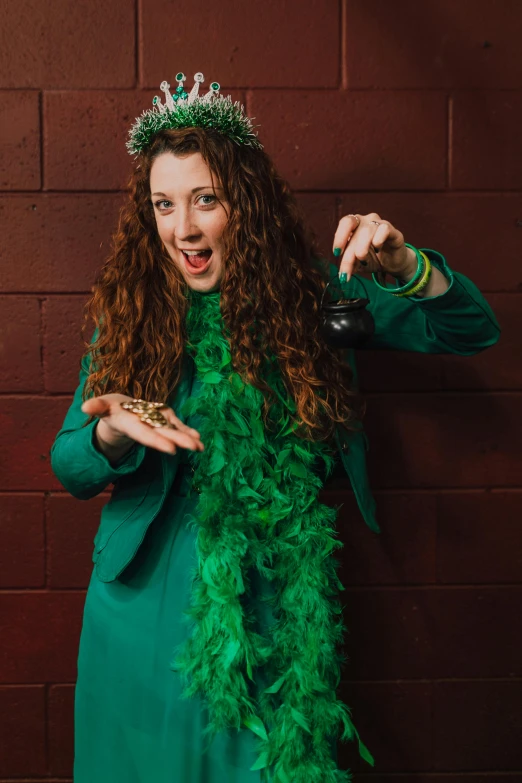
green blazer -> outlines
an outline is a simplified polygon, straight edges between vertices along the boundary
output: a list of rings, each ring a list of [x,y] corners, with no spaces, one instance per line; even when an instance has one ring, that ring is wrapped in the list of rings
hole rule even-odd
[[[110,499],[102,510],[100,524],[94,540],[93,560],[98,578],[107,582],[115,579],[133,559],[152,521],[158,514],[175,478],[180,458],[178,453],[170,455],[136,443],[120,461],[114,465],[94,446],[93,435],[97,420],[83,427],[89,416],[81,411],[82,392],[88,373],[84,357],[74,398],[50,451],[52,471],[67,491],[75,497],[86,500],[98,495],[110,484],[114,485]],[[361,296],[364,288],[375,323],[375,332],[364,348],[371,350],[399,350],[438,354],[474,355],[498,342],[500,328],[492,309],[472,281],[449,268],[443,256],[436,251],[422,248],[430,260],[449,280],[449,288],[442,295],[426,298],[420,297],[398,298],[378,288],[373,282],[354,274],[344,290],[348,296]],[[350,434],[338,427],[336,439],[343,466],[349,478],[359,507],[366,523],[374,532],[381,532],[375,517],[375,502],[370,489],[366,467],[367,436],[363,429]],[[190,392],[194,368],[193,361],[186,356],[180,381],[168,404],[178,413]],[[354,350],[346,352],[357,384],[357,373]],[[337,268],[331,265],[332,280],[337,279]]]

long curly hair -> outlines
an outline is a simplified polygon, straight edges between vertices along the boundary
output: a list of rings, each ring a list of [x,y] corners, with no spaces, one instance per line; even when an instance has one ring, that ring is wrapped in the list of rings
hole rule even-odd
[[[196,127],[158,132],[150,146],[141,152],[129,183],[129,197],[120,212],[117,231],[112,238],[110,254],[98,274],[85,308],[82,332],[91,368],[83,390],[83,399],[115,391],[143,399],[168,400],[179,382],[186,338],[187,284],[158,235],[150,190],[150,172],[154,158],[166,152],[181,156],[198,151],[223,189],[229,206],[227,223],[222,236],[223,275],[220,284],[220,303],[224,324],[228,328],[234,370],[263,392],[265,422],[274,394],[262,374],[269,354],[277,360],[284,386],[295,403],[298,435],[316,440],[331,440],[336,422],[349,430],[356,429],[367,408],[361,393],[353,387],[353,372],[342,353],[330,349],[320,335],[319,302],[328,278],[328,264],[318,256],[316,235],[305,223],[288,183],[277,173],[269,156],[262,150],[241,146],[215,131]],[[84,334],[91,319],[98,331],[97,339],[88,344]]]

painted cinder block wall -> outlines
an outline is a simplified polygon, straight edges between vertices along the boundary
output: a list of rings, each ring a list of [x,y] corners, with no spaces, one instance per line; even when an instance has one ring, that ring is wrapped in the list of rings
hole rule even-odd
[[[1,420],[0,675],[0,781],[68,781],[72,773],[72,710],[78,641],[94,533],[107,492],[85,503],[68,496],[50,472],[49,449],[76,388],[81,352],[81,309],[107,250],[132,163],[123,145],[129,124],[150,102],[160,83],[182,69],[190,79],[199,70],[245,104],[260,126],[261,139],[294,189],[327,254],[331,253],[335,227],[342,214],[374,211],[397,226],[411,244],[440,250],[452,268],[470,276],[492,305],[503,330],[499,344],[481,354],[467,358],[359,351],[360,383],[368,398],[369,467],[383,532],[379,537],[366,528],[346,482],[328,491],[331,502],[341,502],[348,659],[342,689],[364,740],[377,759],[375,770],[360,761],[350,744],[340,752],[358,780],[376,783],[514,783],[521,780],[522,641],[520,629],[522,485],[522,256],[522,62],[519,39],[522,5],[516,0],[285,0],[225,0],[209,5],[154,0],[3,0],[0,38],[0,416]]]

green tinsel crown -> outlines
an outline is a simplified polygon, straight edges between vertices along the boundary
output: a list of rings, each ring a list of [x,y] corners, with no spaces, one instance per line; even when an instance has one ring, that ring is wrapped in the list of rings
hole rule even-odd
[[[212,81],[209,92],[199,97],[199,86],[204,80],[202,72],[194,75],[194,86],[188,95],[184,89],[185,74],[179,72],[176,76],[178,87],[174,93],[170,94],[170,85],[164,80],[159,87],[165,93],[165,105],[158,96],[154,96],[152,109],[146,110],[136,119],[129,132],[129,140],[125,143],[130,155],[135,155],[151,144],[154,135],[161,130],[193,127],[212,128],[230,138],[236,143],[263,150],[263,145],[259,142],[250,118],[245,113],[243,105],[238,101],[233,103],[230,96],[219,96],[220,84]]]

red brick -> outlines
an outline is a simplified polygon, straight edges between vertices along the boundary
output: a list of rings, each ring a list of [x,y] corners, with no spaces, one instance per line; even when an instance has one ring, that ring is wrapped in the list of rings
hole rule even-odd
[[[352,717],[361,738],[375,759],[375,769],[381,771],[431,769],[431,683],[377,683],[365,682],[361,683],[342,683],[338,694],[352,709]],[[370,770],[368,764],[358,757],[357,742],[348,742],[339,744],[339,763],[342,768],[348,767],[357,772]]]
[[[431,677],[434,668],[435,642],[433,638],[433,625],[437,619],[430,614],[431,604],[430,600],[431,591],[412,589],[366,589],[343,592],[342,601],[345,607],[344,618],[347,629],[345,644],[348,662],[345,666],[344,677],[353,680],[419,679]]]
[[[103,493],[87,502],[64,495],[57,495],[49,497],[49,513],[47,529],[48,563],[48,583],[51,588],[87,588],[93,567],[92,558],[93,542],[99,523],[102,506],[108,501],[110,495]]]
[[[441,376],[442,372],[441,357],[437,355],[428,355],[419,353],[402,351],[370,350],[359,350],[356,355],[357,366],[359,373],[359,386],[362,393],[385,391],[432,391],[442,389]],[[378,311],[374,316],[378,320]]]
[[[436,93],[406,92],[288,91],[259,90],[249,94],[249,112],[260,125],[259,137],[281,173],[295,189],[316,189],[401,188],[416,189],[445,187],[446,127],[446,103],[444,95]]]
[[[520,189],[522,185],[522,158],[520,154],[520,136],[519,131],[522,121],[522,96],[521,92],[505,91],[488,91],[479,90],[471,92],[458,92],[452,98],[453,105],[452,114],[451,143],[452,147],[451,187],[457,189]]]
[[[2,678],[6,683],[75,682],[77,674],[77,656],[85,596],[84,592],[71,592],[17,592],[0,594],[1,609],[0,616],[0,627],[2,642]]]
[[[36,775],[46,776],[45,719],[45,694],[43,684],[32,687],[0,687],[0,731],[2,751],[0,755],[0,775],[5,776]]]
[[[142,37],[141,55],[143,85],[154,87],[165,79],[175,88],[175,74],[181,70],[188,77],[185,86],[192,87],[194,73],[203,69],[206,87],[213,80],[230,87],[336,87],[339,82],[340,31],[338,2],[288,0],[283,4],[273,0],[267,0],[260,6],[228,0],[209,6],[187,4],[183,9],[182,25],[169,0],[144,0],[140,5]],[[163,39],[169,42],[169,47],[158,46],[158,31]],[[204,42],[204,65],[202,69],[201,47],[194,42]]]
[[[436,650],[436,658],[434,662],[434,673],[437,678],[465,678],[520,677],[522,673],[522,636],[519,632],[519,619],[522,594],[522,587],[470,587],[459,589],[442,589],[433,591],[426,606],[434,618],[434,642]]]
[[[507,492],[496,491],[487,493],[441,494],[438,499],[437,546],[437,580],[442,583],[466,584],[505,583],[522,582],[522,491]]]
[[[522,363],[516,359],[522,356],[522,294],[489,294],[485,297],[491,306],[499,322],[502,332],[499,342],[490,349],[471,357],[442,356],[442,367],[443,387],[450,389],[522,389]]]
[[[42,378],[40,350],[40,309],[38,300],[34,297],[0,296],[0,392],[29,392],[42,390]]]
[[[370,530],[356,511],[356,503],[351,493],[338,490],[325,490],[322,496],[323,502],[336,506],[343,504],[338,516],[337,529],[345,547],[336,554],[342,566],[340,576],[344,585],[427,584],[435,582],[436,502],[436,497],[430,493],[414,494],[376,493],[377,515],[382,531],[380,535],[376,535]]]
[[[3,291],[88,292],[94,281],[95,273],[109,253],[110,237],[117,229],[118,211],[127,194],[32,194],[0,198],[0,232],[11,237],[11,241],[0,251],[0,271]]]
[[[84,344],[81,333],[81,327],[83,323],[83,309],[88,297],[55,296],[46,300],[44,308],[45,330],[45,352],[46,360],[44,369],[45,389],[51,392],[70,392],[75,390],[78,384],[81,359],[85,350]],[[85,333],[85,340],[90,341],[94,328],[91,323]]]
[[[129,87],[134,85],[134,65],[135,13],[133,0],[113,0],[109,5],[102,0],[92,0],[87,4],[72,5],[66,0],[53,0],[52,9],[36,0],[17,0],[3,4],[2,23],[4,42],[0,50],[0,86],[9,88],[32,87],[52,88]]]
[[[507,588],[478,587],[474,588],[414,589],[378,589],[348,590],[342,595],[348,632],[345,640],[350,661],[344,676],[354,679],[436,678],[491,677],[521,676],[522,639],[517,632],[516,619],[519,613],[521,589],[513,587]]]
[[[63,489],[51,470],[49,452],[55,437],[61,426],[72,398],[14,397],[5,396],[2,401],[2,409],[0,415],[0,430],[2,434],[2,449],[0,453],[0,490],[36,490]]]
[[[41,185],[40,172],[40,136],[39,93],[35,91],[20,92],[0,91],[0,189],[11,190],[39,189]]]
[[[336,200],[334,194],[302,193],[296,193],[297,202],[302,212],[305,222],[316,234],[318,241],[318,250],[321,257],[330,259],[332,252],[333,239],[338,222]]]
[[[44,514],[43,497],[38,495],[3,495],[0,500],[1,509],[1,521],[3,545],[0,549],[0,587],[9,588],[42,587],[45,582],[45,563]]]
[[[520,269],[520,238],[521,228],[517,226],[517,219],[522,219],[522,195],[514,193],[479,193],[473,194],[449,193],[399,193],[361,192],[341,194],[340,214],[356,213],[364,215],[375,212],[402,232],[406,241],[415,246],[438,250],[445,258],[450,268],[467,276],[483,291],[522,290],[522,277]],[[498,226],[502,234],[502,244],[500,250],[497,230],[476,231],[478,226]]]
[[[67,776],[72,774],[74,753],[74,685],[56,685],[49,689],[48,703],[49,763],[49,767],[51,774],[59,776]]]
[[[439,770],[522,770],[522,745],[520,741],[522,730],[522,714],[520,708],[522,701],[522,681],[508,681],[462,682],[441,682],[433,684],[434,720],[434,767]],[[490,781],[489,773],[485,780]]]
[[[77,190],[118,190],[127,187],[135,163],[125,147],[129,130],[136,118],[146,109],[152,108],[153,92],[149,91],[63,91],[45,93],[44,108],[46,120],[44,141],[45,149],[45,170],[44,179],[46,189]],[[237,92],[231,95],[234,101],[241,97]]]
[[[488,3],[465,0],[456,3],[451,0],[429,0],[420,4],[412,0],[390,3],[385,0],[347,0],[345,22],[347,83],[350,88],[363,89],[385,88],[389,89],[480,88],[522,88],[522,63],[519,56],[519,39],[520,9],[516,3],[502,0],[495,5],[495,14],[490,13],[491,7]],[[422,46],[413,46],[411,42],[417,39],[422,30]],[[390,50],[393,45],[393,56],[385,56]]]
[[[517,393],[505,394],[444,394],[440,395],[404,393],[368,396],[368,416],[365,422],[370,442],[373,446],[367,455],[370,479],[375,489],[382,487],[472,487],[519,486],[522,467],[522,456],[518,445],[522,442],[522,395]]]

